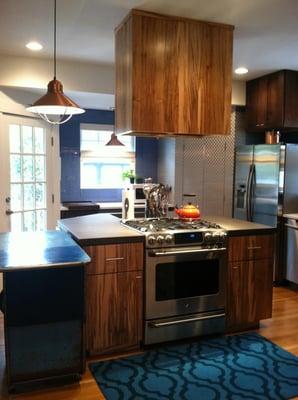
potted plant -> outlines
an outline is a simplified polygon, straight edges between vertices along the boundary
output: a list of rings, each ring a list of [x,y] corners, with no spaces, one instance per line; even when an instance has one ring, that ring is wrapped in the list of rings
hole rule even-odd
[[[134,170],[131,169],[131,170],[124,171],[122,174],[122,176],[123,180],[128,179],[129,179],[129,180],[132,185],[135,181],[136,176]]]

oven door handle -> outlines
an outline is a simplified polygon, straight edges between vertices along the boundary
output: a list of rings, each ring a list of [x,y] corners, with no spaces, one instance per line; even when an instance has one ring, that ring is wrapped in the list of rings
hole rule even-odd
[[[169,256],[174,255],[189,254],[208,253],[218,252],[222,252],[226,251],[226,248],[224,246],[223,248],[203,249],[189,249],[185,250],[163,251],[151,251],[149,252],[149,256],[157,257],[162,256]]]
[[[191,322],[199,321],[203,320],[212,319],[218,318],[225,317],[225,313],[221,313],[219,314],[209,315],[197,317],[185,318],[172,321],[162,322],[150,322],[149,325],[150,327],[157,328],[161,327],[174,325],[186,323]]]

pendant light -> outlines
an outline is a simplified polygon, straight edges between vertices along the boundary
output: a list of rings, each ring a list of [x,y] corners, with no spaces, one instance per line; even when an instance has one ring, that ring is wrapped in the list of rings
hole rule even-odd
[[[125,146],[117,137],[117,135],[113,132],[111,135],[111,139],[107,142],[105,146]]]
[[[61,82],[56,79],[56,13],[56,0],[54,0],[54,79],[48,83],[48,89],[46,94],[36,101],[33,105],[28,107],[27,110],[33,113],[37,114],[43,119],[49,123],[55,125],[62,124],[70,120],[72,115],[84,113],[86,111],[79,107],[76,103],[66,96],[63,92],[63,87]]]

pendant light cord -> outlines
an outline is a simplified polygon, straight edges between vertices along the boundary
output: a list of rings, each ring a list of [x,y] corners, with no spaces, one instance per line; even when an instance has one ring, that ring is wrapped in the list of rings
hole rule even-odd
[[[56,0],[54,0],[54,79],[56,79],[56,9],[57,5],[56,4]]]

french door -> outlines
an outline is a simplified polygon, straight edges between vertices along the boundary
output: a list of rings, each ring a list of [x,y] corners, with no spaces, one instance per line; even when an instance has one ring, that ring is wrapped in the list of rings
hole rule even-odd
[[[50,127],[41,120],[4,115],[0,115],[0,156],[1,160],[0,189],[1,198],[0,205],[0,232],[42,231],[48,229],[55,229],[56,221],[59,216],[57,212],[58,208],[59,195],[57,191],[59,187],[59,161],[57,145],[53,139],[57,132],[50,131]]]

